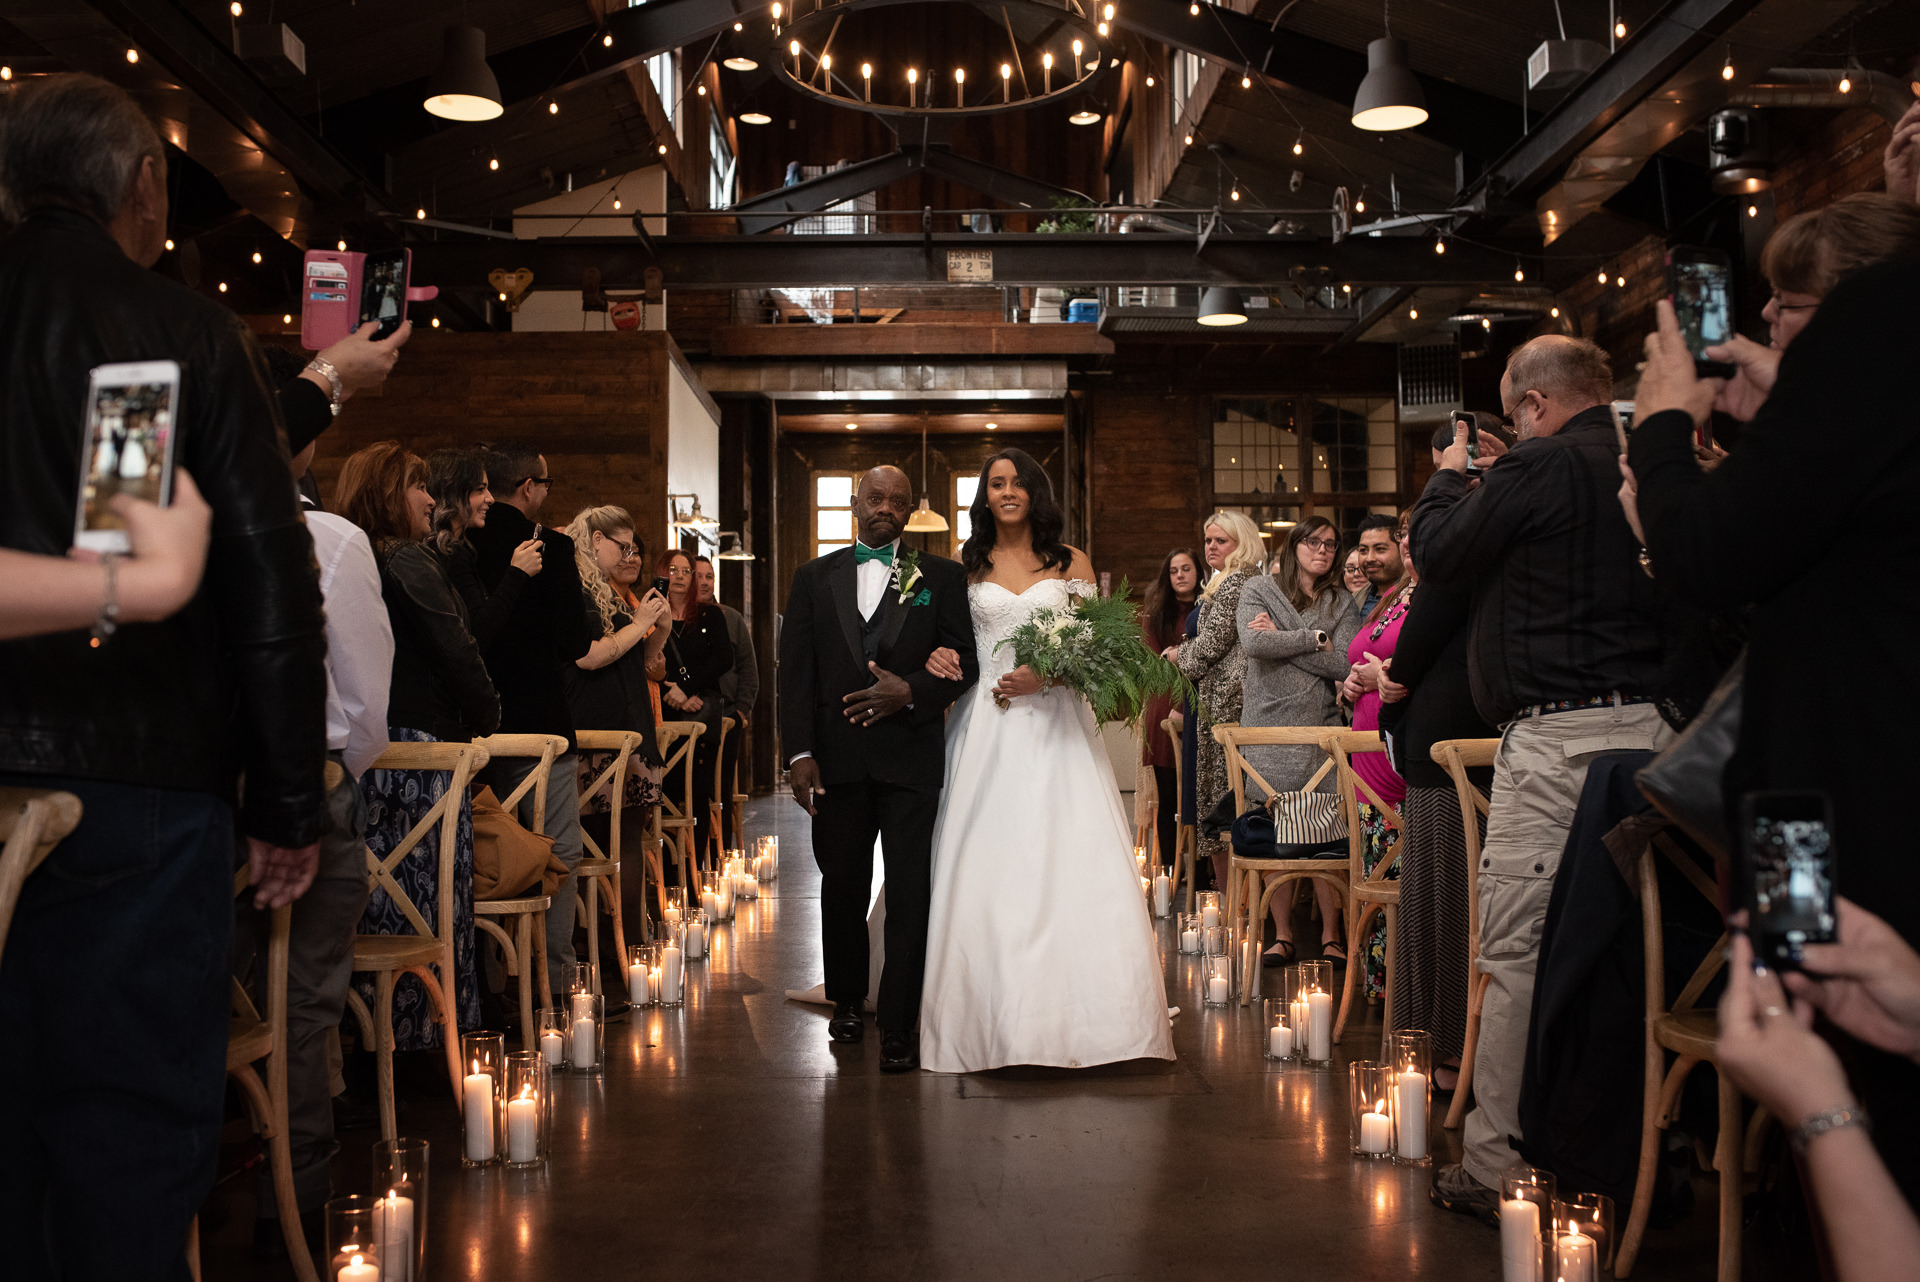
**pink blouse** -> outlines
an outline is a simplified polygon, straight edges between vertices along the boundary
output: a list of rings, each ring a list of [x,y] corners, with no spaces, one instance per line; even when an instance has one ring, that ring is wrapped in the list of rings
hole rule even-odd
[[[1392,657],[1412,596],[1409,589],[1379,618],[1364,624],[1349,647],[1348,661],[1355,664],[1364,662],[1368,653],[1383,660]],[[1406,785],[1390,764],[1383,750],[1353,755],[1352,762],[1354,772],[1370,786],[1382,801],[1398,806],[1405,799]],[[1359,731],[1378,731],[1381,700],[1377,690],[1367,690],[1354,709],[1353,729]],[[1359,799],[1363,804],[1372,799],[1362,790]]]

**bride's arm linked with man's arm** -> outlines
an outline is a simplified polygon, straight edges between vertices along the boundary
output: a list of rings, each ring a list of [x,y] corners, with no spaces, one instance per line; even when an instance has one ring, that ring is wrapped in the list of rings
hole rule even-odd
[[[904,679],[914,695],[908,714],[921,723],[938,717],[978,679],[978,665],[965,572],[958,562],[939,558],[938,565],[943,581],[936,584],[931,605],[936,611],[935,621],[939,643],[921,671],[906,673]]]

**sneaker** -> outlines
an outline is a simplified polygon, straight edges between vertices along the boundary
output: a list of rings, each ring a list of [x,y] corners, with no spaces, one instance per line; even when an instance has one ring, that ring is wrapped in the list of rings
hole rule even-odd
[[[1435,1205],[1452,1212],[1473,1216],[1492,1227],[1499,1227],[1499,1191],[1481,1184],[1458,1164],[1446,1164],[1435,1169],[1429,1192],[1430,1199]]]

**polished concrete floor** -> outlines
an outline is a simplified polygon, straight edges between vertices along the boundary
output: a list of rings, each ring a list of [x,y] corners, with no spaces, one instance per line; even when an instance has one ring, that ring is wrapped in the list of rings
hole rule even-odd
[[[611,1025],[605,1078],[560,1080],[553,1160],[539,1173],[459,1167],[457,1113],[449,1097],[412,1100],[400,1129],[432,1142],[430,1279],[772,1278],[1158,1278],[1499,1279],[1496,1232],[1428,1204],[1429,1173],[1349,1157],[1345,1062],[1378,1045],[1378,1015],[1349,1029],[1333,1073],[1277,1069],[1262,1058],[1254,1008],[1202,1009],[1194,963],[1169,951],[1166,966],[1178,1059],[1087,1070],[1008,1070],[965,1077],[879,1074],[877,1035],[855,1048],[828,1043],[824,1010],[787,1001],[782,992],[819,980],[817,876],[808,853],[805,817],[787,798],[761,798],[749,809],[749,832],[781,834],[782,872],[770,895],[744,904],[705,965],[692,967],[684,1009],[644,1010]],[[205,1246],[207,1278],[279,1279],[290,1274],[251,1257],[251,1179],[235,1178],[214,1195]],[[1710,1182],[1690,1222],[1651,1239],[1634,1276],[1648,1282],[1713,1276]],[[368,1131],[349,1134],[334,1173],[337,1192],[368,1192]],[[1457,1133],[1439,1132],[1437,1158],[1457,1155]]]

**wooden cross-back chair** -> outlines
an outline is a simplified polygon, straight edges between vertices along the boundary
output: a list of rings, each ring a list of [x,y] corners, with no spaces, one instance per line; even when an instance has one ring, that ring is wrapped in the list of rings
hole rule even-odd
[[[1490,977],[1477,973],[1480,934],[1476,883],[1482,859],[1483,833],[1490,805],[1488,796],[1473,783],[1468,770],[1491,767],[1500,744],[1499,738],[1449,740],[1433,744],[1429,756],[1448,773],[1456,792],[1464,834],[1467,870],[1468,955],[1467,960],[1467,1015],[1457,1086],[1444,1123],[1446,1129],[1458,1128],[1463,1122],[1470,1092],[1483,1004]]]
[[[0,859],[0,952],[3,948],[21,890],[28,876],[40,866],[57,844],[72,832],[82,818],[83,806],[77,795],[43,788],[0,787]]]
[[[708,813],[709,831],[704,849],[705,867],[710,871],[723,867],[726,849],[723,824],[723,811],[729,806],[731,789],[725,777],[726,742],[739,723],[732,717],[722,717],[720,721],[720,733],[714,749],[713,784],[709,797]]]
[[[615,938],[618,965],[624,967],[626,948],[621,902],[622,827],[627,777],[632,755],[643,742],[638,731],[575,731],[574,741],[581,752],[613,752],[614,758],[579,794],[577,803],[584,814],[592,797],[606,788],[610,799],[608,847],[603,851],[583,829],[583,856],[576,868],[577,886],[585,891],[576,900],[577,914],[585,919],[594,994],[602,993],[598,919],[602,882],[609,884],[608,902]]]
[[[1175,782],[1175,797],[1161,800],[1163,804],[1172,804],[1175,808],[1175,839],[1172,863],[1175,894],[1184,875],[1186,884],[1186,912],[1194,911],[1197,888],[1197,825],[1195,817],[1184,813],[1179,806],[1184,793],[1184,758],[1183,751],[1184,715],[1176,709],[1160,725],[1160,730],[1169,736],[1173,747]]]
[[[1345,730],[1325,733],[1326,751],[1337,767],[1337,784],[1348,829],[1350,889],[1346,899],[1346,946],[1348,957],[1341,1004],[1333,1039],[1339,1042],[1349,1017],[1360,974],[1366,966],[1363,948],[1366,933],[1375,914],[1384,919],[1384,965],[1381,1061],[1388,1059],[1397,912],[1400,888],[1392,875],[1404,850],[1404,824],[1398,808],[1384,801],[1373,787],[1352,768],[1351,758],[1354,753],[1383,752],[1386,746],[1377,732]],[[1363,801],[1374,806],[1401,837],[1391,855],[1382,858],[1370,873],[1365,868],[1366,837],[1359,820],[1358,807]]]
[[[382,1136],[389,1141],[397,1137],[392,1064],[395,1042],[392,1024],[394,990],[400,974],[411,973],[421,981],[441,1029],[454,1097],[459,1100],[465,1075],[460,1062],[453,929],[453,883],[459,811],[474,775],[488,760],[487,750],[475,743],[392,743],[369,769],[431,771],[450,775],[445,793],[384,859],[366,851],[371,888],[384,890],[416,932],[410,935],[355,935],[352,970],[376,975],[376,1004],[371,1012],[357,990],[348,990],[348,1001],[366,1042],[375,1048]],[[437,828],[437,922],[429,923],[393,875],[399,865],[421,847],[427,833]]]
[[[1677,847],[1664,829],[1654,835],[1636,858],[1637,889],[1641,907],[1645,985],[1645,1071],[1642,1130],[1634,1197],[1617,1256],[1616,1277],[1629,1277],[1646,1229],[1664,1132],[1678,1113],[1680,1092],[1693,1068],[1703,1062],[1715,1065],[1718,1076],[1719,1132],[1712,1163],[1720,1179],[1718,1277],[1719,1282],[1739,1282],[1743,1179],[1765,1114],[1756,1113],[1751,1134],[1742,1128],[1742,1094],[1718,1066],[1715,1054],[1718,1031],[1717,1012],[1695,1006],[1724,966],[1729,935],[1723,931],[1669,1008],[1665,1002],[1666,964],[1661,893],[1655,856],[1666,858],[1719,915],[1720,896],[1712,876]],[[1668,1050],[1677,1056],[1670,1070],[1664,1061]]]
[[[501,899],[474,900],[475,927],[493,938],[501,949],[506,975],[518,978],[522,1029],[522,1049],[537,1048],[537,1010],[550,1004],[550,991],[547,980],[547,949],[545,915],[552,903],[550,894],[536,893]],[[533,815],[530,832],[543,835],[552,765],[566,750],[567,740],[560,735],[530,734],[497,734],[473,741],[495,760],[506,758],[536,758],[537,765],[508,796],[498,799],[503,810],[517,819],[521,803],[532,793]],[[539,1001],[535,1003],[534,982],[538,975]],[[512,935],[497,919],[509,919]]]
[[[1351,899],[1351,881],[1347,866],[1336,858],[1253,859],[1231,853],[1226,917],[1232,933],[1231,956],[1240,959],[1245,938],[1260,939],[1261,925],[1277,893],[1291,893],[1292,884],[1301,880],[1322,881],[1339,890],[1344,904]],[[1230,724],[1213,726],[1213,737],[1223,745],[1236,816],[1246,809],[1246,783],[1250,777],[1269,797],[1278,792],[1243,756],[1246,747],[1274,745],[1306,746],[1327,752],[1329,727],[1246,727]],[[1254,982],[1247,984],[1245,974],[1238,977],[1240,1003],[1244,1005],[1260,992],[1261,964],[1250,968]],[[1302,792],[1312,792],[1336,768],[1329,758],[1309,780]]]
[[[699,721],[662,721],[656,727],[656,745],[663,761],[660,805],[654,811],[649,839],[659,887],[658,911],[664,917],[666,899],[663,846],[671,840],[679,852],[681,885],[697,901],[693,875],[696,823],[694,797],[694,762],[698,741],[705,728]],[[680,771],[681,796],[675,799],[672,787],[675,769],[684,764],[685,769]]]

